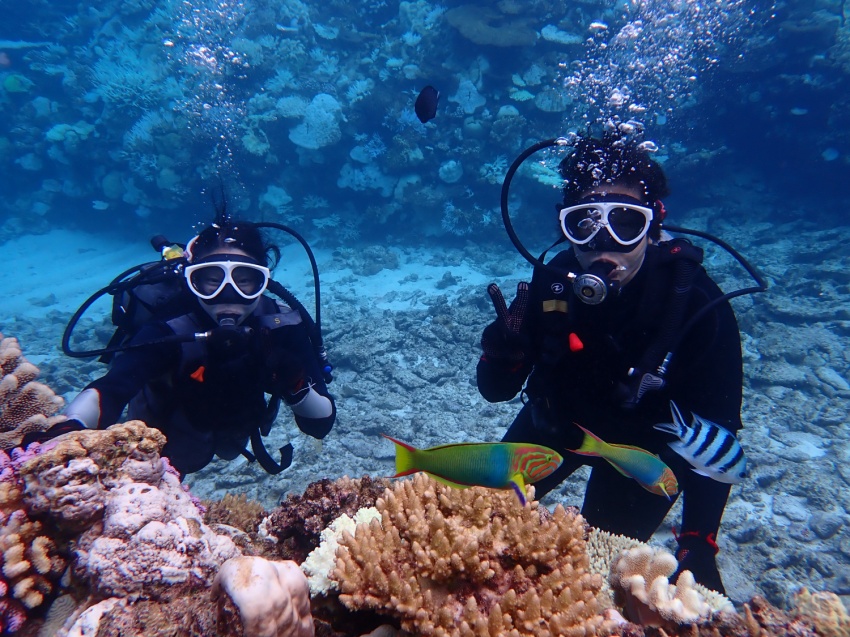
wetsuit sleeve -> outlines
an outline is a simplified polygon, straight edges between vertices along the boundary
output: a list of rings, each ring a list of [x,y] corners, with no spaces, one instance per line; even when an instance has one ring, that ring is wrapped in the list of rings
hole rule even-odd
[[[142,390],[146,383],[162,375],[179,363],[179,344],[161,344],[129,350],[116,355],[107,374],[89,384],[85,389],[92,389],[97,392],[99,399],[99,415],[97,429],[103,429],[118,422],[125,408],[132,398]],[[143,327],[130,343],[144,343],[154,341],[163,337],[172,335],[173,331],[167,325],[158,323]],[[86,422],[87,427],[93,424]]]
[[[331,430],[335,421],[336,411],[334,399],[330,394],[324,381],[320,362],[310,340],[304,324],[298,323],[273,330],[272,337],[273,344],[266,358],[272,379],[272,391],[280,396],[292,411],[297,425],[302,432],[319,439],[324,438]]]
[[[743,368],[740,331],[731,305],[726,301],[721,303],[699,320],[686,336],[676,354],[681,369],[676,375],[676,383],[671,387],[673,398],[680,408],[697,414],[733,432],[742,428],[741,415],[743,388]],[[694,288],[694,300],[691,306],[693,312],[723,293],[704,273]]]

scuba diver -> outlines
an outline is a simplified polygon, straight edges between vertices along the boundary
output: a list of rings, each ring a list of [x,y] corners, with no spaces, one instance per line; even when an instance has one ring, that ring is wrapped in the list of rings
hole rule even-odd
[[[84,353],[68,351],[69,333],[85,306],[79,310],[66,331],[63,347],[69,355],[104,354],[111,367],[104,376],[90,383],[66,408],[67,419],[36,439],[42,439],[84,428],[103,429],[119,421],[126,406],[128,419],[138,419],[162,431],[168,439],[162,453],[181,474],[196,472],[206,466],[215,456],[230,461],[240,454],[257,461],[270,473],[279,473],[291,463],[292,445],[283,446],[278,464],[265,449],[260,436],[268,434],[282,401],[289,407],[300,430],[318,440],[327,436],[336,418],[335,403],[326,386],[331,377],[320,340],[316,344],[316,325],[295,297],[269,276],[280,255],[279,248],[265,242],[259,227],[274,225],[231,220],[224,201],[216,204],[216,221],[188,242],[184,249],[162,243],[163,267],[150,263],[163,275],[158,278],[139,273],[142,284],[114,284],[105,290],[116,295],[112,320],[120,326],[108,348]],[[135,329],[121,329],[121,317],[130,309],[149,318]],[[269,290],[285,300],[284,304],[264,294]],[[127,291],[132,292],[133,301],[128,304]],[[245,447],[250,440],[253,453]]]
[[[679,572],[690,569],[697,582],[722,593],[724,588],[715,560],[717,534],[731,485],[697,474],[685,460],[668,446],[672,438],[653,426],[670,420],[671,399],[682,408],[711,420],[733,434],[742,428],[742,352],[738,325],[728,298],[763,289],[765,285],[724,295],[701,266],[702,250],[683,238],[674,238],[661,228],[666,215],[662,200],[668,193],[666,176],[644,146],[609,132],[600,138],[580,137],[558,167],[563,181],[563,204],[557,206],[561,232],[572,247],[557,254],[547,263],[522,248],[507,218],[507,192],[510,179],[530,152],[563,140],[540,143],[520,156],[509,171],[502,192],[503,219],[514,243],[535,266],[530,284],[522,281],[509,308],[495,283],[488,287],[498,317],[483,330],[476,380],[480,393],[489,402],[508,401],[520,393],[524,404],[502,439],[582,452],[585,426],[608,444],[631,445],[658,455],[675,473],[684,502],[681,530],[677,533]],[[677,499],[653,494],[600,458],[567,453],[559,469],[534,485],[540,499],[584,464],[592,467],[581,512],[591,526],[647,542]],[[742,263],[742,257],[713,237]]]

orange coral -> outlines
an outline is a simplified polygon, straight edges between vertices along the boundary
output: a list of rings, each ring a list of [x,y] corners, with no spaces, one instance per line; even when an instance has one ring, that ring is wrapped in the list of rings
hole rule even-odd
[[[39,373],[39,369],[24,358],[17,338],[5,338],[0,333],[0,371],[2,375],[0,382],[0,449],[7,450],[19,445],[25,434],[34,431],[42,431],[65,418],[60,416],[52,417],[62,408],[64,401],[45,385],[35,381]]]
[[[443,636],[542,635],[587,636],[610,633],[614,626],[603,618],[597,596],[602,584],[601,576],[590,574],[583,518],[558,506],[552,515],[544,514],[533,499],[533,488],[529,488],[530,505],[521,507],[513,493],[477,488],[458,490],[441,485],[420,473],[411,480],[398,481],[375,505],[383,517],[343,535],[333,576],[340,584],[340,600],[351,610],[370,609],[400,618],[402,628],[415,634]]]

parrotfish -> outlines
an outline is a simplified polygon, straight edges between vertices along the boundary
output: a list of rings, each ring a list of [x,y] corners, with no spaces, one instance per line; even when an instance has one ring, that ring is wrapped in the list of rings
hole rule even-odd
[[[747,459],[741,446],[735,435],[717,424],[693,414],[691,426],[687,425],[678,407],[671,401],[671,411],[674,422],[657,424],[654,428],[677,436],[679,440],[668,443],[671,448],[693,466],[693,471],[699,474],[723,483],[737,484],[747,477]]]
[[[528,443],[462,443],[442,445],[425,449],[419,449],[383,434],[396,445],[396,478],[422,471],[441,483],[457,488],[479,486],[497,489],[513,489],[523,506],[526,502],[525,483],[534,483],[550,475],[559,467],[563,460],[559,453],[547,447]]]
[[[644,488],[652,493],[670,498],[678,492],[678,483],[675,475],[671,469],[657,456],[644,449],[635,446],[616,444],[608,444],[590,431],[576,424],[585,433],[582,445],[577,450],[569,450],[580,455],[601,457],[611,464],[616,470],[626,477],[634,479]]]

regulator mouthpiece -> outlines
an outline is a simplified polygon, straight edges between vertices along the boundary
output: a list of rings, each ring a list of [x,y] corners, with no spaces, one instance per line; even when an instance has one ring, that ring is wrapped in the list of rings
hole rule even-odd
[[[611,273],[618,268],[613,264],[600,261],[591,265],[588,271],[577,275],[573,282],[573,291],[580,300],[589,305],[598,305],[607,299],[610,292],[615,292],[618,287],[617,282],[608,279]]]

